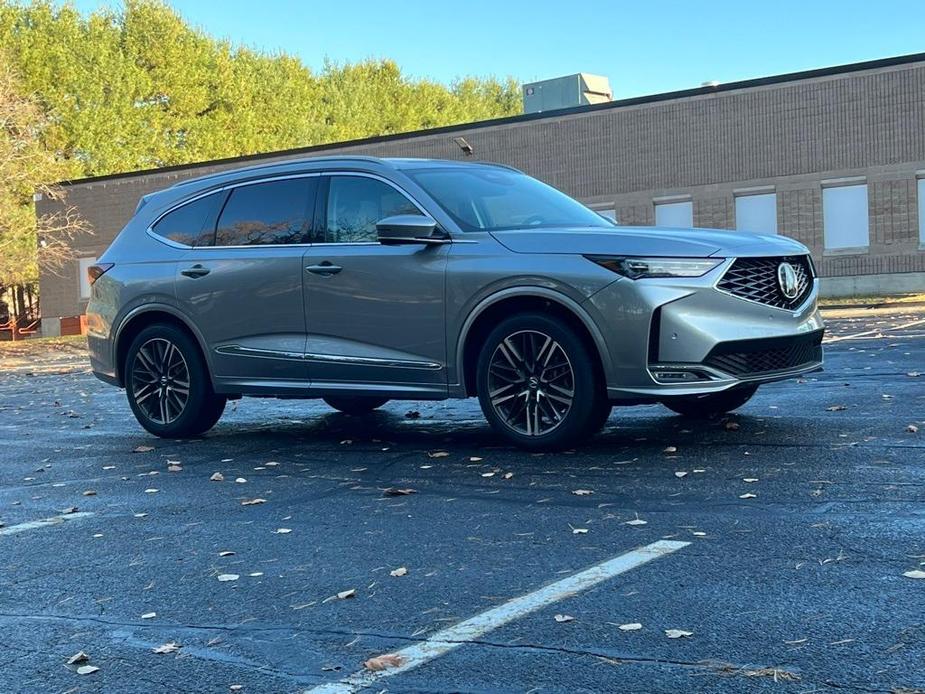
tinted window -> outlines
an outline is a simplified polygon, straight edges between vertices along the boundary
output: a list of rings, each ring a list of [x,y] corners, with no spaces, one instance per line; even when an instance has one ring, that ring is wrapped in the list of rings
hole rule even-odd
[[[462,166],[445,169],[423,169],[407,172],[421,187],[425,189],[462,228],[467,231],[515,228],[597,227],[614,227],[613,223],[556,189],[519,172],[493,167]]]
[[[242,186],[233,189],[218,221],[215,246],[231,246],[310,243],[311,221],[317,177],[289,179]]]
[[[417,207],[393,187],[374,179],[355,176],[334,176],[330,180],[327,214],[328,242],[352,242],[373,241],[377,239],[376,224],[379,220],[390,216],[404,214],[417,215],[421,214]]]
[[[164,216],[154,225],[153,229],[158,235],[188,246],[207,246],[212,244],[215,222],[222,203],[226,196],[226,192],[218,192],[201,198],[178,208]]]

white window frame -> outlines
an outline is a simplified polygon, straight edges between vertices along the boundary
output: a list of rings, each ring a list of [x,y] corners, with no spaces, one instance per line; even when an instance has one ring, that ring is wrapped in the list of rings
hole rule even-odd
[[[867,180],[862,179],[847,179],[842,181],[822,183],[823,230],[824,250],[825,254],[859,254],[868,252],[870,244],[869,203],[869,192]],[[837,228],[848,226],[857,222],[857,234],[852,233],[846,242],[836,241],[833,237]],[[848,209],[836,206],[838,201],[846,202],[853,191],[864,196],[855,201],[849,201]]]
[[[918,237],[920,250],[925,250],[925,175],[918,177],[916,182],[917,188],[918,218]]]
[[[768,190],[734,192],[735,212],[735,226],[737,231],[774,235],[779,235],[777,209],[778,201],[775,189]],[[763,224],[751,224],[743,226],[744,218],[754,215],[756,210],[751,210],[749,215],[745,214],[745,209],[740,210],[740,203],[747,207],[748,203],[753,205],[760,203],[771,203],[771,220],[765,220]],[[767,210],[762,210],[762,213],[767,213]],[[771,221],[771,227],[766,223]]]
[[[89,267],[97,263],[99,256],[83,256],[77,258],[78,264],[78,295],[80,300],[89,300],[91,293],[91,287],[87,273]]]
[[[656,198],[653,202],[654,206],[655,226],[664,226],[680,228],[691,228],[694,226],[693,217],[693,201],[691,197]],[[688,209],[689,223],[685,224],[676,224],[672,222],[667,224],[659,222],[659,209],[666,211],[671,211],[672,214],[676,214],[682,209]]]

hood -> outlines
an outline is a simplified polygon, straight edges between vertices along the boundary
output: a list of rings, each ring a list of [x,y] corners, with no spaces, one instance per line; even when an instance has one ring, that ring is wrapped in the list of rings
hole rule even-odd
[[[511,251],[519,253],[644,256],[669,257],[746,257],[808,254],[806,247],[794,240],[781,236],[761,235],[729,230],[644,227],[621,227],[611,228],[568,228],[507,230],[490,232],[496,240]]]

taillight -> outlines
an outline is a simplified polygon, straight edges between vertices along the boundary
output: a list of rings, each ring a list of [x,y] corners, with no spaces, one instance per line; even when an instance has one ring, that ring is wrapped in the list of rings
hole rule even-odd
[[[99,277],[100,277],[113,267],[114,263],[102,263],[100,264],[90,265],[87,269],[88,280],[90,285],[93,285]]]

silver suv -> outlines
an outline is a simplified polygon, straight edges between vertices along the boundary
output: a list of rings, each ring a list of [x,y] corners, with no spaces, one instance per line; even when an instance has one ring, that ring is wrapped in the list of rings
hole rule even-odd
[[[319,398],[348,415],[362,415],[393,399],[432,400],[477,396],[488,422],[510,442],[530,450],[553,450],[573,445],[602,428],[613,406],[658,402],[685,416],[710,417],[747,403],[759,385],[821,368],[823,323],[817,308],[817,281],[807,248],[792,239],[726,231],[621,227],[546,184],[506,166],[433,160],[336,157],[262,165],[186,181],[142,198],[135,214],[90,272],[93,293],[87,310],[92,369],[101,380],[126,389],[130,407],[143,427],[159,437],[201,435],[219,420],[227,400],[249,396]]]

